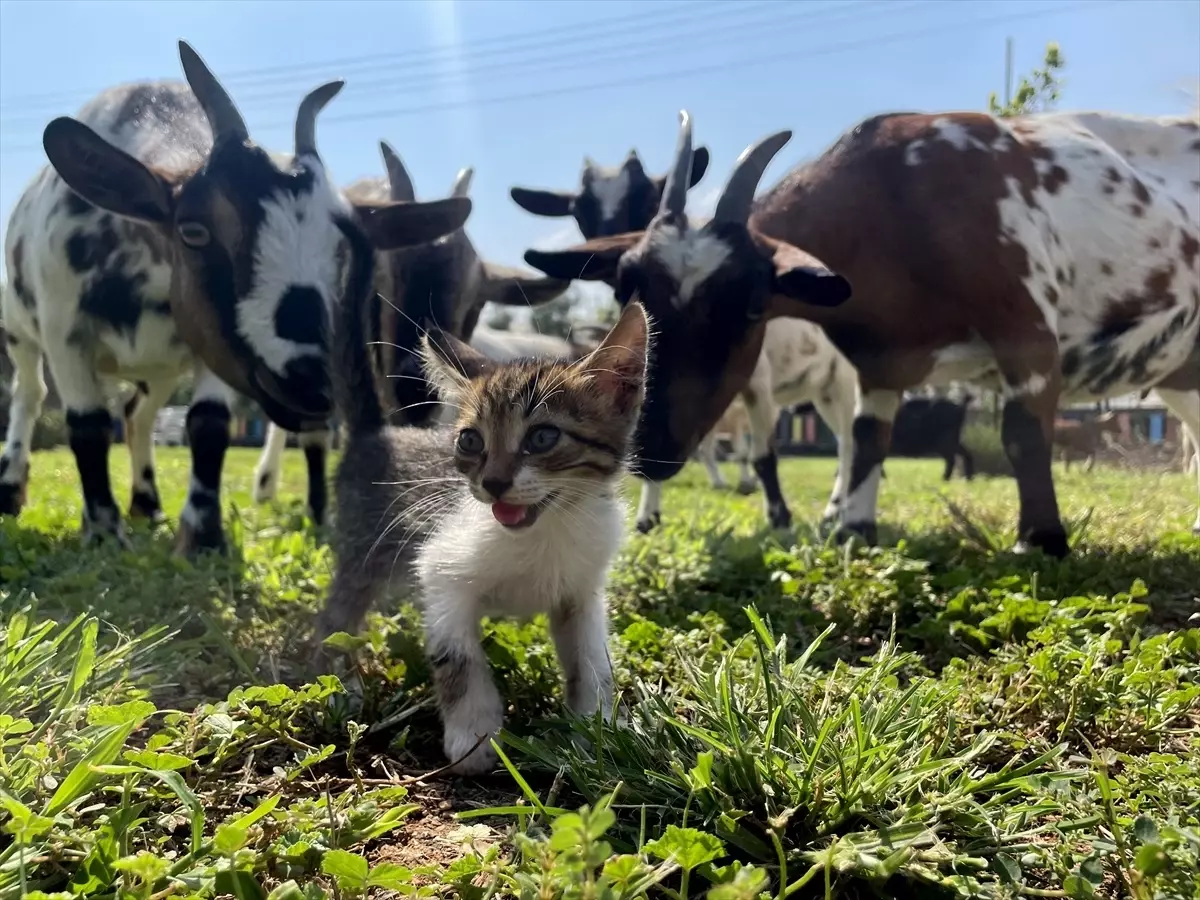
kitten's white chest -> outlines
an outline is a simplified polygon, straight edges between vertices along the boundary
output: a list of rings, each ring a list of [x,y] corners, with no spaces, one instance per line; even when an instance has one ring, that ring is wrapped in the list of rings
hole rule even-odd
[[[590,598],[602,589],[609,565],[624,537],[624,511],[619,500],[607,497],[590,497],[568,508],[550,507],[528,530],[507,530],[494,520],[487,506],[466,497],[461,508],[447,516],[421,549],[416,567],[422,583],[425,605],[435,607],[444,602],[474,601],[481,615],[502,615],[526,618],[548,611],[561,602]]]

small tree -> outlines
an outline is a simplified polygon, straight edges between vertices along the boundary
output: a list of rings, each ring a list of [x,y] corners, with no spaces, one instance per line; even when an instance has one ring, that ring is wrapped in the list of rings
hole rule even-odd
[[[1019,85],[1008,104],[1000,104],[997,93],[993,92],[988,97],[988,111],[999,117],[1011,117],[1049,110],[1060,99],[1063,82],[1060,72],[1065,68],[1065,60],[1057,43],[1051,41],[1047,46],[1042,67],[1034,69],[1030,76],[1022,76]]]

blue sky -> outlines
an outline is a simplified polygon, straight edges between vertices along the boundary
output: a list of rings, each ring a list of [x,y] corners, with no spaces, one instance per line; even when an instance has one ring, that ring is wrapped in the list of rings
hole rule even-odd
[[[1062,109],[1107,109],[1146,114],[1186,112],[1200,78],[1200,3],[1195,0],[854,0],[655,2],[624,0],[411,0],[395,3],[315,0],[83,0],[0,0],[0,214],[5,224],[20,192],[44,161],[40,131],[53,116],[73,113],[97,90],[126,80],[181,76],[175,41],[189,40],[228,87],[261,145],[288,148],[296,103],[306,91],[328,77],[344,77],[348,85],[318,121],[318,139],[328,166],[340,183],[383,171],[376,143],[386,137],[409,165],[420,198],[444,195],[461,166],[476,167],[469,232],[486,257],[513,265],[529,245],[562,245],[576,239],[572,221],[539,219],[520,210],[507,196],[510,185],[566,187],[576,185],[583,156],[614,164],[635,145],[652,171],[664,170],[675,141],[678,109],[691,111],[697,136],[714,154],[709,173],[693,193],[693,212],[711,203],[734,159],[750,141],[786,126],[795,134],[763,179],[768,184],[867,115],[888,110],[982,109],[990,90],[1002,90],[1005,38],[1014,37],[1017,74],[1039,63],[1047,40],[1059,41],[1068,64]]]

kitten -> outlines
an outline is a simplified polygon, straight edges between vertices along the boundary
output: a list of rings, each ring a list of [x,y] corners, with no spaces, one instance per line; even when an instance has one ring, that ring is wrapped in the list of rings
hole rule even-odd
[[[367,360],[360,309],[345,309],[334,335],[336,400],[347,425],[347,442],[336,480],[335,577],[317,628],[318,639],[337,631],[354,631],[394,574],[416,576],[447,757],[463,775],[491,769],[497,760],[487,740],[502,726],[504,707],[479,640],[482,616],[547,614],[565,679],[567,705],[578,714],[610,713],[612,689],[604,592],[608,568],[625,535],[625,509],[617,494],[643,399],[649,341],[647,315],[633,302],[595,352],[577,361],[545,359],[495,363],[445,332],[433,332],[422,341],[422,359],[428,379],[459,411],[455,427],[399,428],[386,426]]]

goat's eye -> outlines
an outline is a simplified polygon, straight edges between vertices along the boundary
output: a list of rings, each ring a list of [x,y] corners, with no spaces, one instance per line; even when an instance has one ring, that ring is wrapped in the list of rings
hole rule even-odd
[[[183,243],[192,248],[202,248],[208,245],[211,240],[209,229],[201,223],[193,221],[185,221],[178,224],[177,229]]]
[[[462,454],[474,456],[482,453],[484,446],[484,439],[480,432],[475,429],[469,428],[461,430],[457,439],[457,448]]]
[[[525,449],[531,453],[543,453],[548,451],[556,445],[561,435],[560,429],[552,425],[541,425],[530,430],[525,439]]]

